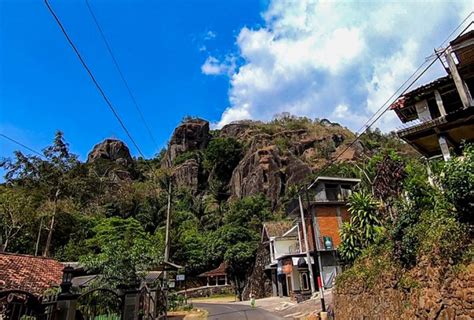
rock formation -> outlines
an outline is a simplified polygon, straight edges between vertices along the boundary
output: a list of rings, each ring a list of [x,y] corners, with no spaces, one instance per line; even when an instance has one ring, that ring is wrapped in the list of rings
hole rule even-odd
[[[243,147],[244,153],[240,163],[234,168],[230,181],[224,181],[229,191],[231,200],[261,193],[268,197],[272,204],[273,208],[277,207],[281,198],[291,185],[303,183],[313,172],[325,164],[340,150],[344,148],[352,135],[348,130],[327,121],[322,123],[316,122],[309,122],[305,124],[297,123],[292,126],[279,123],[266,123],[248,120],[231,123],[214,132],[212,136],[209,131],[209,123],[201,119],[189,119],[182,122],[174,131],[161,164],[165,168],[172,168],[176,183],[180,187],[187,187],[194,193],[198,192],[198,186],[205,186],[206,182],[212,182],[212,172],[206,172],[200,160],[207,146],[213,137],[223,137],[236,139]],[[344,154],[344,161],[350,161],[358,156],[357,148],[352,148]]]
[[[87,163],[95,163],[99,159],[108,160],[114,162],[119,165],[126,167],[133,164],[133,160],[130,154],[129,149],[124,142],[116,139],[107,139],[102,142],[94,146],[92,150],[88,155]]]
[[[172,167],[177,156],[186,152],[203,149],[206,147],[210,139],[209,130],[209,122],[201,119],[191,119],[184,121],[175,129],[168,146],[167,151],[163,160],[163,165],[166,167]]]
[[[200,169],[199,165],[195,159],[189,159],[174,169],[173,174],[174,180],[178,188],[184,187],[187,188],[194,194],[198,191],[199,181],[199,169]]]
[[[260,147],[253,151],[248,152],[235,169],[230,182],[231,197],[239,198],[260,193],[264,193],[271,201],[274,208],[277,204],[279,199],[284,193],[287,186],[301,182],[306,177],[311,173],[310,167],[302,161],[291,155],[287,156],[281,155],[279,150],[275,145]]]

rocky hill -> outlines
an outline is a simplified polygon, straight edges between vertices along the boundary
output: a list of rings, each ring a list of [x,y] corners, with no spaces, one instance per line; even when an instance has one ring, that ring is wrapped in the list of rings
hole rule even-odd
[[[231,199],[241,198],[260,193],[265,194],[276,208],[280,199],[292,186],[303,182],[314,172],[340,153],[355,136],[351,131],[327,120],[315,121],[305,118],[300,118],[285,116],[268,123],[253,121],[243,121],[229,124],[218,130],[210,131],[209,122],[201,119],[189,119],[184,121],[174,130],[165,154],[161,162],[162,168],[171,168],[178,187],[187,187],[195,193],[201,192],[209,187],[215,179],[215,172],[205,166],[205,156],[207,148],[215,141],[235,141],[241,146],[241,153],[235,162],[235,166],[227,168],[229,174],[225,179],[221,179],[222,189],[229,194]],[[363,144],[359,143],[346,151],[341,157],[342,161],[353,161],[364,152]]]

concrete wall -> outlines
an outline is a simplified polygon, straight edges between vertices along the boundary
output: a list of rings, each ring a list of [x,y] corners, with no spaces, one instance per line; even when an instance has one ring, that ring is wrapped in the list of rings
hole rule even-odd
[[[284,255],[286,255],[290,253],[289,247],[293,246],[297,246],[298,244],[298,240],[296,239],[276,239],[274,243],[275,256],[275,260]]]

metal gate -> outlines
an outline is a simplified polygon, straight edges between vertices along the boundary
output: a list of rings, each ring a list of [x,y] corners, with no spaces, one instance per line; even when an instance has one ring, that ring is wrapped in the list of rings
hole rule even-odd
[[[56,309],[57,296],[53,296],[39,297],[29,292],[21,290],[7,290],[3,291],[0,291],[0,320],[54,320]]]
[[[123,299],[113,290],[105,288],[96,288],[88,291],[80,295],[77,300],[76,315],[76,320],[120,320],[122,316],[123,304]]]

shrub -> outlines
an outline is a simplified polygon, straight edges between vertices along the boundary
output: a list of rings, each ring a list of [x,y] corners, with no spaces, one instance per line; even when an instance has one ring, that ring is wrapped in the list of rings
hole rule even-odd
[[[352,263],[361,251],[370,245],[377,242],[381,237],[383,229],[380,222],[378,208],[377,209],[378,202],[374,200],[369,193],[355,192],[349,199],[349,211],[351,215],[351,219],[349,224],[344,224],[341,233],[341,244],[339,248],[339,252],[346,263]]]
[[[442,170],[441,181],[443,188],[448,199],[452,202],[456,209],[458,218],[462,222],[472,225],[474,222],[474,216],[472,213],[474,210],[474,143],[465,145],[462,157],[457,157],[453,158],[447,162]]]
[[[199,162],[200,164],[202,155],[201,154],[199,151],[187,151],[183,153],[178,155],[174,160],[173,163],[175,166],[179,165],[185,162],[190,159],[194,159]]]

